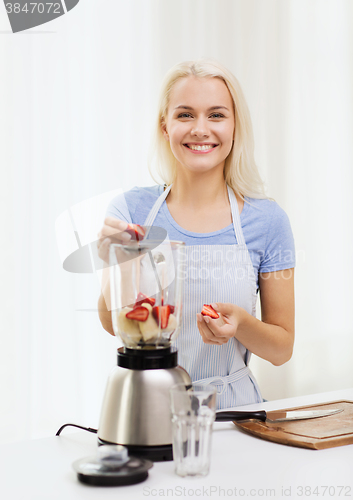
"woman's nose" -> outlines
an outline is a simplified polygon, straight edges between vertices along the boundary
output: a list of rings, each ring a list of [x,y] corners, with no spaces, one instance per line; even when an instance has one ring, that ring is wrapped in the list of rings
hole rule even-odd
[[[193,125],[191,132],[192,135],[201,136],[208,136],[209,134],[207,121],[205,119],[201,118],[199,118]]]

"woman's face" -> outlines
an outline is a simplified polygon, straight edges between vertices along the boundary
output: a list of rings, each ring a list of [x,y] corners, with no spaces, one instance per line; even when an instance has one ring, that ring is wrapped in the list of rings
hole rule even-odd
[[[165,123],[161,126],[165,139],[169,141],[171,149],[177,161],[179,167],[195,172],[204,172],[216,169],[223,171],[225,161],[231,150],[233,143],[235,128],[235,121],[232,98],[227,87],[221,79],[210,77],[206,78],[186,77],[177,81],[172,89]]]

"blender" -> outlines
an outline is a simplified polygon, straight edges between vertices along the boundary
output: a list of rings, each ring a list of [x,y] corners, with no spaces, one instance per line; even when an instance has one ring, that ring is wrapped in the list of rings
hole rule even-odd
[[[112,324],[115,335],[120,337],[124,346],[118,349],[117,364],[112,371],[108,379],[102,406],[98,431],[99,444],[113,444],[126,446],[130,454],[155,461],[172,460],[172,430],[169,389],[177,383],[191,384],[191,380],[187,372],[177,364],[177,351],[172,345],[181,328],[182,308],[182,292],[184,253],[185,243],[167,240],[159,241],[145,239],[124,244],[111,244],[109,257]]]

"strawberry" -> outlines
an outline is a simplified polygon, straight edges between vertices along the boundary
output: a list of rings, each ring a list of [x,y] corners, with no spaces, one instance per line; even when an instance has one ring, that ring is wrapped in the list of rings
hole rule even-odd
[[[175,306],[171,305],[168,306],[171,308],[171,314],[175,313],[174,312],[174,310]],[[161,304],[163,307],[164,303],[164,299],[165,298],[161,297]],[[167,303],[166,305],[168,305]]]
[[[202,315],[211,317],[211,318],[215,319],[219,318],[219,314],[215,311],[211,305],[204,304],[203,308],[201,312]]]
[[[143,302],[148,303],[152,306],[154,306],[156,299],[154,298],[150,298],[144,294],[140,292],[139,291],[135,304],[135,306],[141,305]]]
[[[158,306],[153,307],[152,311],[153,315],[156,320],[158,324],[160,324],[161,329],[165,329],[168,325],[169,317],[171,313],[170,306],[168,305]]]
[[[162,307],[164,304],[164,300],[163,295],[160,300]],[[156,299],[151,299],[154,300]]]
[[[144,322],[145,321],[146,321],[149,315],[149,312],[147,308],[142,306],[135,306],[133,309],[126,314],[126,318]]]
[[[145,231],[143,227],[139,225],[135,224],[131,224],[129,223],[126,230],[124,231],[131,235],[132,239],[136,239],[136,241],[140,241],[144,238],[145,234]]]

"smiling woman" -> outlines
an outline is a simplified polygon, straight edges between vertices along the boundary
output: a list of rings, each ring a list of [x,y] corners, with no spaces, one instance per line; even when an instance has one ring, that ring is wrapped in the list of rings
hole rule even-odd
[[[248,366],[251,352],[275,365],[281,365],[291,358],[294,340],[294,242],[288,218],[277,203],[267,198],[254,159],[254,144],[250,115],[239,83],[228,70],[215,61],[201,60],[182,63],[172,68],[163,80],[150,165],[151,174],[153,157],[157,159],[157,171],[165,184],[144,188],[136,187],[113,200],[107,210],[107,217],[100,233],[99,254],[106,261],[110,243],[116,241],[113,235],[120,231],[126,231],[128,222],[148,226],[155,225],[166,229],[170,240],[184,241],[186,245],[186,278],[184,282],[184,302],[181,333],[175,342],[179,353],[179,364],[187,370],[194,382],[205,384],[214,383],[219,389],[218,408],[263,401],[259,387]],[[103,327],[113,335],[110,309],[109,278],[106,274],[99,302],[100,317]],[[213,318],[200,314],[204,304],[212,305],[221,318]],[[262,320],[256,319],[257,291],[260,291]]]

